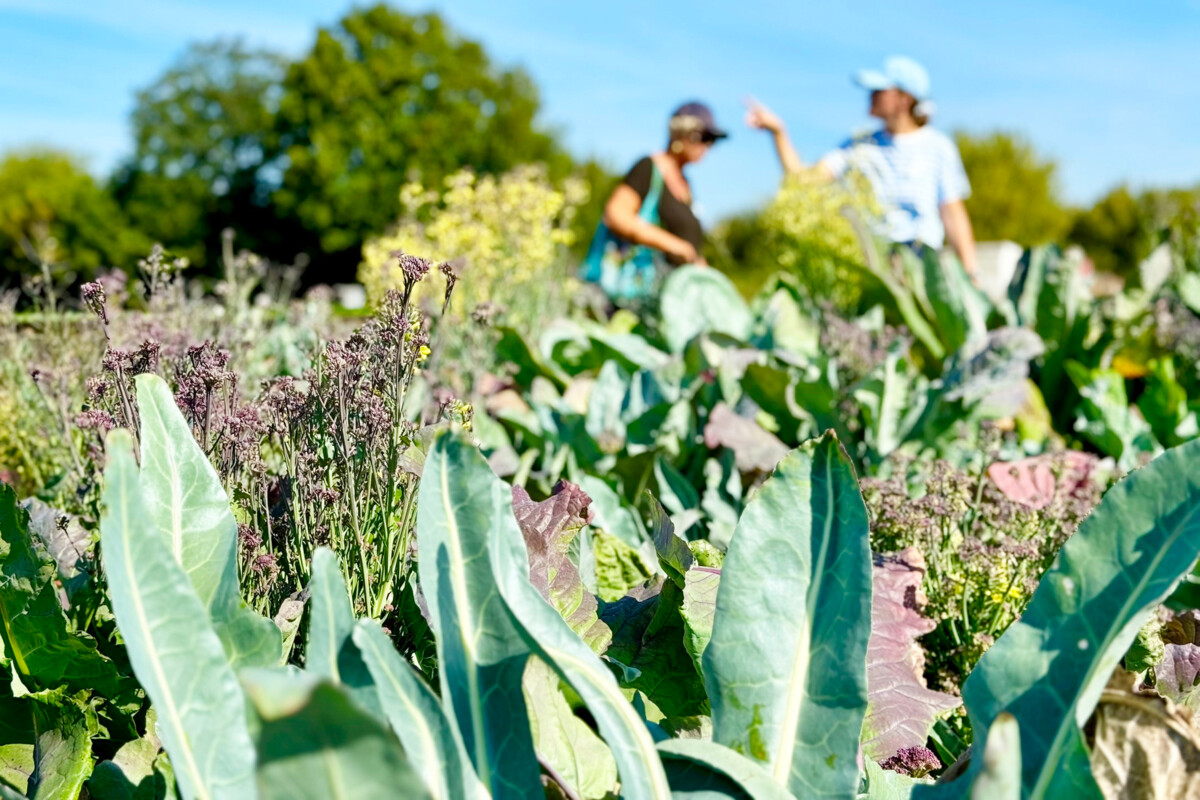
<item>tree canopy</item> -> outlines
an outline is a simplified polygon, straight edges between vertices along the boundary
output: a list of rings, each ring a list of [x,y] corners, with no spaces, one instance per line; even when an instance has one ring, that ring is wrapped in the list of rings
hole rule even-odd
[[[248,49],[236,40],[190,46],[180,60],[152,85],[138,93],[133,115],[134,153],[113,177],[113,191],[139,230],[199,263],[219,248],[221,229],[236,226],[255,248],[269,244],[261,240],[272,227],[269,189],[278,149],[274,121],[286,62],[273,53]]]
[[[128,266],[150,246],[145,237],[132,228],[114,200],[75,159],[64,153],[46,150],[10,153],[0,161],[0,269],[3,273],[3,283],[13,282],[23,275],[46,267],[55,281],[68,283],[76,279],[89,277],[101,266]]]
[[[966,202],[977,239],[982,241],[1009,240],[1028,246],[1061,241],[1071,226],[1071,213],[1059,199],[1055,163],[1038,155],[1031,144],[1018,135],[1000,131],[980,136],[960,131],[955,136],[973,192]]]
[[[282,212],[295,214],[306,228],[319,232],[322,249],[329,253],[357,247],[366,237],[383,229],[397,217],[399,187],[414,177],[427,186],[439,186],[446,175],[465,166],[486,173],[499,173],[525,162],[545,161],[560,175],[571,163],[549,134],[537,130],[535,119],[539,104],[533,83],[522,71],[495,69],[478,43],[454,36],[436,13],[412,16],[382,5],[348,14],[337,26],[319,31],[312,50],[287,70],[276,127],[287,163],[275,200]]]
[[[539,102],[534,84],[522,70],[496,68],[478,43],[456,36],[437,14],[410,15],[384,5],[352,10],[335,25],[319,30],[313,47],[296,62],[231,40],[193,46],[158,80],[138,94],[133,119],[135,151],[113,178],[113,191],[139,229],[199,263],[219,252],[221,229],[235,227],[241,242],[268,255],[286,259],[303,250],[324,258],[323,277],[336,277],[357,264],[360,244],[396,221],[401,186],[414,179],[438,187],[445,176],[465,167],[484,173],[501,173],[521,163],[544,162],[555,179],[573,170],[574,164],[552,134],[538,127]]]

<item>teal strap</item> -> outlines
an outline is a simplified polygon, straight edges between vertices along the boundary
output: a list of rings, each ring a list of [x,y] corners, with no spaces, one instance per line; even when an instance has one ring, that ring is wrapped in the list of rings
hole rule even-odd
[[[639,217],[645,221],[657,224],[659,219],[659,204],[664,186],[663,178],[656,164],[651,159],[652,167],[652,172],[650,186],[639,210]]]

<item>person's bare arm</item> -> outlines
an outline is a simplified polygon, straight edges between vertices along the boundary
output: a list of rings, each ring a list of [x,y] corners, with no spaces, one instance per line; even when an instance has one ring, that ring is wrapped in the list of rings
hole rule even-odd
[[[794,146],[780,117],[768,108],[751,99],[747,103],[746,124],[751,127],[769,132],[772,137],[780,162],[786,174],[796,174],[802,172],[806,167]]]
[[[970,219],[963,200],[942,204],[939,209],[948,242],[954,250],[968,275],[974,279],[976,270],[976,251],[974,235]]]
[[[638,215],[642,201],[641,196],[629,185],[622,183],[614,190],[605,207],[604,222],[613,233],[625,240],[659,250],[680,260],[684,263],[694,263],[698,261],[698,255],[695,247],[687,241],[665,230],[642,219]]]
[[[747,101],[748,108],[746,122],[750,127],[767,131],[771,134],[781,164],[786,174],[799,174],[808,172],[825,181],[833,180],[835,176],[826,164],[819,162],[811,167],[805,165],[789,136],[781,118],[768,108],[750,97]]]

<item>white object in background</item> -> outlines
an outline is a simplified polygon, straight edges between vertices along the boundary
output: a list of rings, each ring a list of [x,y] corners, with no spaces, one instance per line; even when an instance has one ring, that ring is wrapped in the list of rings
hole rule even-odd
[[[1024,250],[1019,244],[1011,241],[979,242],[976,247],[976,270],[975,283],[995,305],[1001,303],[1007,295],[1008,288]]]
[[[347,284],[337,284],[333,286],[334,291],[339,305],[348,310],[356,310],[364,308],[366,304],[366,292],[363,285],[356,283],[351,283]]]

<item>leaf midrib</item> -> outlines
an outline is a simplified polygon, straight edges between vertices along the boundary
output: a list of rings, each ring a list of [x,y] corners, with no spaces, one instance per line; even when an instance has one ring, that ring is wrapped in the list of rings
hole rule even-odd
[[[443,455],[439,462],[439,477],[442,503],[447,531],[447,543],[451,551],[450,566],[451,588],[457,610],[467,609],[468,615],[462,621],[471,624],[474,633],[474,621],[469,614],[470,609],[466,589],[466,577],[463,571],[464,562],[461,544],[461,536],[450,500],[448,459]],[[473,641],[469,638],[466,624],[459,624],[462,645],[467,659],[468,702],[470,707],[475,755],[475,767],[485,786],[491,787],[491,766],[487,754],[482,707],[480,702],[479,681]]]
[[[145,610],[138,580],[131,580],[130,593],[138,623],[149,646],[145,649],[157,682],[163,689],[164,701],[168,718],[184,756],[185,768],[192,777],[198,797],[207,800],[210,796],[202,777],[178,710],[173,693],[158,655],[157,648]],[[128,516],[129,504],[127,478],[120,482],[122,495],[120,537],[122,544],[122,555],[125,562],[126,574],[133,578],[136,574],[133,563],[130,538],[131,524]]]
[[[1080,689],[1065,710],[1064,723],[1058,726],[1037,781],[1031,791],[1031,798],[1042,798],[1049,782],[1057,770],[1058,756],[1062,750],[1065,738],[1072,726],[1077,726],[1075,710],[1078,704],[1079,696],[1091,683],[1095,676],[1096,666],[1111,646],[1113,637],[1112,631],[1114,626],[1109,626],[1109,634],[1105,636],[1102,647],[1098,647]],[[1175,527],[1167,538],[1165,544],[1159,547],[1152,559],[1151,567],[1143,572],[1142,578],[1135,584],[1116,619],[1125,619],[1130,613],[1130,609],[1144,590],[1150,576],[1154,575],[1167,552],[1197,512],[1198,507],[1194,502],[1192,508]]]
[[[794,654],[791,679],[788,683],[780,746],[773,768],[773,776],[782,786],[788,786],[794,760],[799,721],[804,702],[807,697],[807,677],[810,661],[815,599],[820,593],[820,583],[816,578],[823,575],[835,518],[834,507],[834,482],[832,478],[832,462],[834,447],[826,446],[826,460],[824,472],[826,476],[826,513],[823,521],[823,530],[817,557],[812,563],[805,613],[801,619],[805,626]]]
[[[434,737],[420,709],[409,699],[395,673],[388,662],[385,654],[381,653],[373,636],[364,636],[365,644],[372,649],[375,662],[379,665],[395,694],[408,711],[422,742],[425,755],[421,763],[431,760],[436,761],[436,769],[425,771],[437,777],[437,787],[428,787],[434,792],[435,798],[449,798],[449,790],[444,777],[446,761],[442,758]]]

